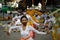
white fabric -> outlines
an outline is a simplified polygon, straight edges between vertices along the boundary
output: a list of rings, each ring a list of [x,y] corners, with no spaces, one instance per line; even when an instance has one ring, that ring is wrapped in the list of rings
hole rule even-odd
[[[19,15],[21,16],[16,16],[11,20],[14,21],[17,17],[17,21],[15,22],[15,26],[17,24],[21,24],[21,21],[20,20],[23,15]]]
[[[25,38],[29,36],[30,35],[30,31],[32,31],[32,30],[38,34],[47,34],[44,32],[40,32],[35,29],[31,26],[29,26],[27,25],[25,30],[23,30],[23,25],[19,26],[14,26],[9,28],[9,33],[10,33],[12,29],[16,28],[16,29],[20,30],[21,36],[21,37]]]
[[[38,3],[38,9],[41,10],[42,8],[42,4],[40,3]]]
[[[55,17],[50,18],[48,21],[53,21],[51,22],[55,24],[56,22]]]
[[[16,16],[12,18],[12,22],[13,21],[17,18],[18,18],[17,14]]]
[[[55,17],[50,17],[50,19],[46,20],[45,19],[45,24],[47,22],[51,22],[55,24],[56,22]]]
[[[2,8],[2,3],[0,3],[0,8]]]
[[[45,27],[45,25],[48,21],[48,27],[50,28],[52,25],[51,19],[49,22],[49,20],[45,20],[44,25]]]
[[[44,25],[48,22],[48,27],[50,27],[54,24],[56,23],[55,17],[53,17],[47,20],[45,20]]]
[[[35,18],[38,20],[41,18],[39,15]]]
[[[17,19],[16,23],[14,24],[21,24],[20,19]]]
[[[18,7],[18,3],[15,2],[17,1],[13,2],[8,2],[7,5],[11,7]]]
[[[41,17],[44,17],[42,18],[46,19],[48,15],[46,14],[42,14]]]

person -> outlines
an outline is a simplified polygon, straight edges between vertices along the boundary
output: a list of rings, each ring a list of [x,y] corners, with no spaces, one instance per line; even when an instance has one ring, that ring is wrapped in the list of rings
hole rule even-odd
[[[18,10],[18,14],[16,15],[14,15],[16,16],[12,18],[12,22],[13,22],[15,21],[15,25],[20,24],[21,24],[20,19],[23,15],[24,14],[20,12],[22,11]],[[16,22],[15,20],[16,18]]]
[[[51,15],[53,16],[50,16],[49,22],[50,20],[54,25],[56,23],[56,19],[55,16]]]
[[[38,6],[38,10],[41,10],[42,9],[42,5],[39,1]]]
[[[45,28],[48,32],[49,34],[50,32],[51,29],[50,29],[53,25],[52,21],[54,20],[50,20],[53,18],[50,18],[48,15],[44,23]]]
[[[38,21],[39,19],[40,21],[40,17],[41,18],[39,14],[35,13],[35,15],[34,15]]]
[[[14,16],[16,17],[12,18],[12,20],[10,24],[10,25],[15,24],[13,25],[21,24],[20,19],[19,20],[18,16]]]
[[[41,18],[43,17],[45,21],[48,15],[49,15],[49,11],[43,11],[43,15],[42,13]]]
[[[6,3],[8,4],[7,5],[11,7],[16,8],[18,7],[18,2],[17,4],[16,0],[11,0],[11,3],[10,1]]]
[[[44,18],[45,21],[48,15],[45,13],[40,16]]]
[[[27,25],[28,21],[28,18],[26,16],[22,16],[20,20],[22,24],[23,25],[19,26],[10,27],[8,32],[6,33],[9,34],[10,34],[12,30],[12,29],[16,28],[16,29],[20,30],[21,35],[21,39],[19,40],[35,40],[31,37],[30,32],[31,31],[33,30],[35,33],[40,34],[48,34],[45,32],[40,32],[35,29],[30,25]]]

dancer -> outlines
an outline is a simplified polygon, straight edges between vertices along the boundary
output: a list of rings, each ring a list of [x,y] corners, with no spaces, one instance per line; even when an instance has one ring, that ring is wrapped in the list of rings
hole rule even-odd
[[[32,30],[38,34],[48,34],[44,32],[40,32],[33,28],[32,26],[28,25],[27,24],[28,20],[26,16],[22,16],[20,20],[22,24],[23,25],[19,26],[10,27],[8,32],[6,32],[10,34],[12,29],[14,29],[15,28],[20,30],[21,35],[21,39],[19,40],[35,40],[31,37],[30,32],[31,30],[32,32]]]
[[[23,12],[23,16],[24,14],[28,19],[29,23],[28,24],[34,27],[36,29],[38,29],[39,24],[34,21],[30,15],[25,12]],[[35,32],[31,31],[31,34],[32,38],[35,38]],[[32,24],[33,25],[31,25],[31,24]]]

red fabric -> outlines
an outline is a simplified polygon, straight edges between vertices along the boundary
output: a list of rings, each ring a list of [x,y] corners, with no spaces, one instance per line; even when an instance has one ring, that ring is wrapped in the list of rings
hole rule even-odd
[[[35,32],[31,31],[30,34],[32,38],[35,38]],[[35,29],[39,29],[38,28],[34,23],[33,26]]]
[[[33,24],[33,27],[36,28],[36,26],[37,25]]]
[[[34,23],[33,26],[37,31],[38,29],[38,28]]]
[[[31,31],[30,34],[32,38],[35,38],[35,32]]]

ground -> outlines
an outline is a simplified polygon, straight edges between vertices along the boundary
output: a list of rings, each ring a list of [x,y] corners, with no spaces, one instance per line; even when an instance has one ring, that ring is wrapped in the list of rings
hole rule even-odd
[[[0,26],[0,40],[20,40],[20,33],[18,32],[12,32],[9,37],[6,33],[7,32],[3,32],[3,27]],[[54,40],[52,38],[52,34],[50,33],[51,34],[43,35],[42,34],[40,35],[36,34],[36,36],[34,40]]]

